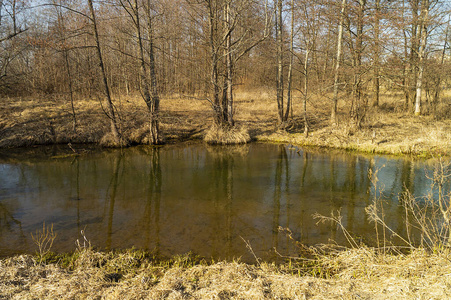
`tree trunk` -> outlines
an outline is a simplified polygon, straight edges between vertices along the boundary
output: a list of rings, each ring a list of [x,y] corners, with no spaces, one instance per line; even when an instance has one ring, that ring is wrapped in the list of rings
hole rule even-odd
[[[143,39],[142,38],[140,16],[138,2],[138,0],[134,0],[134,7],[132,8],[134,16],[134,23],[136,32],[136,36],[138,44],[138,57],[140,64],[140,73],[139,75],[140,79],[141,87],[143,91],[143,98],[147,106],[149,114],[149,144],[160,144],[159,133],[159,125],[154,123],[159,121],[153,118],[155,107],[154,102],[151,95],[150,86],[147,73],[147,70],[144,53]],[[152,43],[152,39],[150,35],[150,43]]]
[[[449,16],[447,26],[445,32],[445,36],[444,40],[442,53],[440,63],[440,70],[443,70],[445,59],[446,51],[448,47],[449,28],[450,18]],[[435,89],[434,94],[434,109],[436,108],[435,107],[438,103],[440,99],[442,75],[441,71],[439,71],[437,80],[436,81]]]
[[[408,47],[408,39],[406,29],[403,29],[404,45],[404,59],[403,78],[403,82],[402,80],[404,94],[405,102],[404,106],[406,111],[408,110],[410,101],[410,82],[409,78],[410,70],[409,62]],[[403,20],[404,18],[404,7],[403,8]],[[403,4],[404,5],[404,1]]]
[[[427,40],[427,22],[429,10],[429,0],[422,0],[422,5],[420,25],[421,25],[420,40],[420,46],[418,56],[418,72],[416,84],[415,112],[415,115],[418,116],[421,114],[421,98],[423,81],[424,65],[425,52]]]
[[[107,109],[106,114],[110,120],[111,126],[111,132],[113,136],[114,142],[120,145],[121,139],[118,128],[117,121],[112,101],[106,73],[100,45],[100,40],[97,28],[97,24],[94,10],[92,0],[88,0],[88,4],[91,15],[91,20],[93,24],[93,30],[95,38],[96,44],[97,55],[99,60],[99,66],[101,70],[101,74],[102,76],[105,95],[107,99]]]
[[[372,104],[373,108],[379,106],[380,96],[380,39],[380,15],[381,11],[380,4],[380,0],[376,0],[376,12],[374,28],[375,49],[374,50],[375,54],[374,59],[374,82],[373,80],[374,88],[374,94]]]
[[[226,27],[228,34],[226,40],[226,52],[227,50],[226,59],[226,66],[227,72],[226,70],[227,94],[227,107],[223,108],[227,110],[227,121],[230,127],[234,127],[233,110],[233,72],[232,49],[232,26],[230,1],[227,1],[226,6],[226,22],[227,26]]]
[[[303,105],[304,125],[304,133],[305,137],[308,137],[309,132],[309,128],[307,116],[307,110],[308,90],[309,77],[308,66],[308,62],[310,49],[309,48],[308,44],[307,42],[306,54],[305,52],[304,69],[305,78],[304,83],[304,96]]]
[[[347,0],[342,0],[341,10],[339,20],[337,43],[336,58],[334,72],[334,78],[333,101],[333,105],[331,114],[331,118],[330,120],[332,125],[338,125],[337,111],[338,99],[338,85],[340,62],[342,49],[343,29],[344,16]]]
[[[156,73],[156,66],[154,52],[153,28],[152,24],[151,5],[150,0],[147,0],[147,6],[146,10],[147,16],[147,32],[149,40],[149,55],[150,77],[151,105],[150,112],[150,120],[149,125],[150,129],[151,141],[152,144],[161,144],[162,140],[160,135],[159,118],[159,111],[160,101]]]
[[[74,104],[74,93],[72,73],[71,74],[69,59],[69,52],[66,43],[66,29],[64,25],[63,15],[60,8],[55,0],[53,3],[55,7],[57,15],[58,21],[58,28],[60,36],[62,43],[62,49],[65,65],[66,71],[68,78],[68,83],[70,100],[72,116],[72,130],[75,136],[77,132],[77,118],[75,109]],[[0,7],[1,5],[1,0],[0,1]]]
[[[288,77],[287,98],[287,105],[284,117],[285,121],[289,120],[288,119],[292,104],[292,79],[293,68],[294,46],[294,0],[291,0],[291,22],[290,43],[290,57],[288,73]]]
[[[419,0],[411,0],[412,20],[412,26],[410,54],[410,68],[409,97],[409,105],[407,109],[410,110],[415,100],[415,90],[413,85],[417,83],[418,70],[419,40],[420,29],[418,12],[419,8]]]
[[[72,75],[70,70],[69,57],[68,50],[64,48],[63,53],[65,62],[66,70],[68,77],[69,92],[72,114],[72,129],[74,134],[78,133],[77,132],[77,119],[74,104],[74,97],[72,79]]]
[[[360,127],[365,114],[367,104],[363,102],[362,77],[363,72],[362,67],[363,38],[364,15],[366,0],[359,0],[359,4],[357,21],[356,43],[354,57],[355,57],[354,62],[355,71],[354,72],[354,98],[355,100],[351,114],[354,122],[357,127]]]
[[[279,121],[281,124],[287,120],[284,119],[283,86],[283,41],[282,32],[283,34],[282,27],[283,27],[282,20],[282,0],[278,0],[277,4],[276,23],[275,21],[276,31],[277,53],[277,95],[278,113]]]
[[[225,40],[225,44],[223,48],[223,52],[225,72],[223,82],[223,89],[222,98],[221,113],[222,117],[221,121],[221,125],[229,125],[230,127],[234,126],[233,113],[233,86],[232,75],[233,77],[232,46],[231,34],[232,28],[230,13],[231,15],[230,6],[230,0],[226,0],[224,8],[223,13],[224,26],[223,27]]]
[[[212,0],[206,0],[209,14],[209,39],[211,55],[210,54],[211,79],[211,83],[213,86],[212,104],[214,112],[215,123],[218,124],[222,123],[222,113],[219,98],[220,89],[219,85],[218,68],[218,50],[216,44],[217,30],[217,11],[216,6],[213,6]]]

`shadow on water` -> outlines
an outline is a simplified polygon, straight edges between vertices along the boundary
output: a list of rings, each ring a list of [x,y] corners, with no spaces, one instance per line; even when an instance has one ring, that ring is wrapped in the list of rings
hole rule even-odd
[[[382,197],[387,203],[385,212],[388,225],[400,232],[405,231],[404,212],[400,205],[399,195],[408,190],[420,197],[430,190],[430,181],[425,174],[432,168],[429,163],[382,156],[365,156],[336,152],[328,153],[282,145],[254,144],[236,147],[214,147],[201,144],[193,144],[184,146],[141,147],[119,150],[95,151],[76,157],[58,156],[58,152],[50,151],[47,157],[40,150],[35,158],[30,151],[23,157],[16,153],[0,161],[0,256],[36,251],[30,235],[42,227],[42,223],[53,224],[58,235],[53,251],[70,251],[75,249],[75,241],[83,229],[94,247],[105,249],[136,247],[151,250],[161,257],[190,252],[217,259],[240,257],[245,261],[254,261],[241,238],[249,242],[257,256],[271,260],[278,259],[274,249],[283,254],[293,254],[296,245],[278,228],[290,228],[295,239],[308,245],[335,242],[346,246],[346,240],[335,224],[317,224],[312,215],[316,213],[328,216],[331,212],[340,210],[344,225],[360,241],[374,246],[376,240],[374,226],[366,217],[365,210],[374,197]],[[378,188],[373,187],[370,176],[377,173]]]

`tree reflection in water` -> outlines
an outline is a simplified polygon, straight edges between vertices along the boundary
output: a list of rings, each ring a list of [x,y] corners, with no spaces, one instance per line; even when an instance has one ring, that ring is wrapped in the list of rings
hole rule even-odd
[[[428,163],[381,156],[366,156],[336,152],[330,152],[267,144],[254,144],[238,147],[215,147],[196,144],[183,146],[143,147],[95,152],[77,157],[46,158],[41,152],[35,159],[29,152],[23,158],[11,156],[1,162],[0,185],[0,256],[12,252],[34,252],[29,234],[42,227],[42,223],[53,224],[58,235],[53,251],[72,251],[78,234],[83,228],[94,246],[103,249],[109,249],[132,246],[153,250],[159,255],[166,256],[192,251],[200,255],[223,259],[237,257],[254,261],[240,237],[250,242],[257,256],[267,259],[275,257],[274,248],[284,255],[293,252],[295,247],[285,234],[280,234],[279,227],[290,228],[296,239],[305,244],[336,242],[346,245],[346,241],[333,223],[317,226],[311,215],[315,213],[330,215],[331,211],[341,210],[345,226],[364,242],[375,244],[374,227],[366,218],[365,209],[375,197],[382,197],[386,203],[386,220],[392,228],[405,231],[403,213],[398,200],[399,194],[408,189],[418,195],[426,194],[430,186],[425,170],[431,167]],[[381,190],[372,187],[369,175],[376,172]]]

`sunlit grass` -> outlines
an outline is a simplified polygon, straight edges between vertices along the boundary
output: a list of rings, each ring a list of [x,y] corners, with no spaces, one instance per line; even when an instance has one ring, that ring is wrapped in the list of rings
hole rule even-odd
[[[284,131],[279,131],[275,93],[272,89],[237,90],[235,94],[235,120],[238,128],[247,128],[250,137],[239,136],[240,141],[256,140],[276,142],[285,142],[314,146],[338,148],[371,153],[381,153],[423,156],[451,154],[451,118],[451,91],[447,90],[442,92],[442,102],[433,114],[416,117],[405,111],[402,92],[383,93],[380,100],[380,106],[376,108],[369,107],[360,129],[350,126],[348,113],[351,102],[347,94],[340,94],[339,107],[339,127],[330,126],[329,121],[331,102],[329,93],[309,97],[307,104],[307,116],[310,134],[308,138],[303,136],[304,126],[302,102],[304,98],[300,92],[294,93],[292,119]],[[70,103],[64,98],[33,98],[4,98],[0,105],[0,111],[4,117],[0,121],[1,138],[0,147],[29,146],[39,144],[92,143],[99,144],[106,139],[110,129],[109,119],[105,115],[97,98],[75,100],[75,109],[77,116],[77,131],[73,133]],[[161,96],[160,125],[165,142],[189,140],[201,140],[213,136],[215,140],[229,142],[235,138],[231,135],[222,134],[219,138],[219,131],[211,130],[213,122],[213,111],[205,95],[188,96],[184,95]],[[119,128],[126,140],[132,144],[147,144],[148,119],[147,106],[139,95],[113,96],[119,118]]]
[[[10,299],[29,299],[33,298],[60,299],[87,298],[156,299],[228,299],[303,299],[307,296],[320,299],[329,298],[340,298],[351,299],[363,294],[368,298],[377,298],[383,295],[387,298],[446,298],[451,282],[449,275],[449,254],[445,251],[430,253],[420,249],[412,251],[407,255],[388,253],[383,254],[375,249],[363,247],[346,250],[322,247],[317,249],[311,257],[303,259],[288,259],[286,263],[280,264],[262,262],[258,265],[245,264],[238,261],[224,262],[216,262],[204,260],[190,254],[178,256],[165,260],[160,260],[150,252],[132,249],[106,253],[85,249],[69,254],[48,256],[40,265],[32,256],[18,256],[0,260],[0,297]]]

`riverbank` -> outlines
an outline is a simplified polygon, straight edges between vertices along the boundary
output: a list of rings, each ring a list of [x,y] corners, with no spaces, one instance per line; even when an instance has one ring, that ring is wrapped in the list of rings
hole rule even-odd
[[[25,255],[0,260],[0,298],[5,299],[255,299],[449,299],[451,295],[451,279],[449,253],[439,252],[430,254],[417,249],[408,255],[394,255],[378,253],[373,249],[363,247],[359,249],[350,249],[323,255],[313,259],[277,265],[264,263],[253,265],[236,262],[222,262],[210,263],[187,256],[181,256],[165,262],[154,260],[143,252],[131,250],[119,253],[100,253],[89,249],[76,252],[70,259],[61,257],[55,262],[39,263],[36,257]]]
[[[299,252],[290,254],[302,258],[289,260],[277,265],[266,262],[259,262],[253,265],[234,261],[213,262],[186,255],[163,260],[155,258],[152,254],[134,250],[115,252],[97,252],[89,248],[79,249],[72,254],[45,255],[43,260],[37,256],[24,255],[0,259],[0,299],[166,299],[442,299],[451,298],[451,265],[448,244],[436,244],[426,250],[412,248],[407,252],[390,252],[388,248],[369,248],[355,244],[355,249],[330,249],[326,251],[301,248]],[[447,119],[434,119],[428,116],[417,118],[398,111],[396,101],[369,112],[363,128],[355,130],[344,125],[333,127],[328,126],[328,108],[317,108],[309,117],[311,129],[308,139],[303,136],[303,122],[298,116],[284,132],[276,129],[275,104],[267,94],[237,96],[237,123],[248,130],[253,140],[279,142],[371,152],[423,156],[450,154],[451,132],[451,121]],[[48,144],[87,143],[97,144],[108,130],[108,122],[95,100],[78,101],[76,105],[78,120],[77,131],[73,133],[69,106],[56,98],[36,101],[29,99],[7,99],[1,103],[0,144],[2,148]],[[202,139],[211,122],[211,113],[207,102],[182,98],[172,98],[165,101],[162,107],[162,127],[168,143]],[[145,108],[139,98],[127,98],[118,103],[123,130],[134,143],[142,143],[146,127]],[[72,151],[68,146],[66,150],[70,155]],[[294,115],[299,116],[300,112],[295,110]],[[436,237],[442,237],[444,230]]]
[[[403,111],[401,98],[387,97],[382,99],[380,107],[369,109],[362,128],[357,130],[347,125],[347,104],[342,101],[339,111],[340,125],[336,126],[329,126],[329,103],[325,100],[317,99],[310,102],[308,108],[308,119],[311,133],[306,138],[303,133],[304,127],[300,104],[296,101],[293,113],[294,117],[284,131],[278,130],[276,117],[277,105],[269,92],[261,91],[249,93],[236,93],[236,124],[248,131],[252,140],[272,142],[285,142],[300,145],[343,149],[363,152],[427,157],[441,155],[451,155],[451,120],[446,113],[451,105],[442,108],[443,115],[416,117]],[[44,98],[4,98],[0,103],[0,148],[25,147],[35,145],[78,143],[88,143],[99,144],[104,136],[109,130],[109,122],[96,99],[77,100],[75,104],[76,118],[76,130],[74,131],[70,103],[55,96]],[[212,122],[212,112],[208,102],[197,98],[179,97],[165,97],[161,103],[161,129],[167,143],[203,139]],[[121,129],[125,137],[133,144],[145,144],[148,125],[145,103],[139,97],[116,97],[116,106],[119,112]]]

